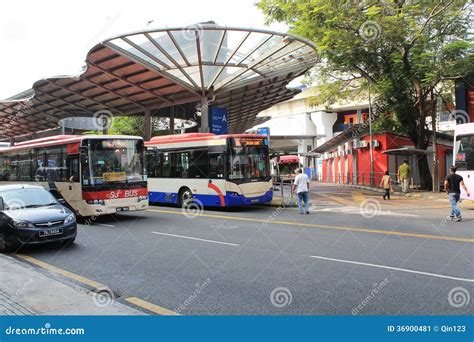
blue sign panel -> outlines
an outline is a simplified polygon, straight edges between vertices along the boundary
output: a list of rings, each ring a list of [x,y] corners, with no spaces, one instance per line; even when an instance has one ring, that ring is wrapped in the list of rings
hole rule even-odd
[[[227,121],[228,117],[228,114],[227,109],[213,106],[211,107],[210,108],[209,114],[210,120],[210,129],[211,133],[218,134],[227,134],[228,132],[228,125]]]
[[[257,134],[266,135],[267,137],[267,139],[265,139],[265,145],[269,145],[270,132],[270,128],[268,127],[259,127],[261,128],[257,128]]]

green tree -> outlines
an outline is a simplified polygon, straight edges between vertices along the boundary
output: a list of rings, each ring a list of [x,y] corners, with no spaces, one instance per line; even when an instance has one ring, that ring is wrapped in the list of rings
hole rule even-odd
[[[436,94],[442,92],[448,78],[463,77],[474,72],[474,60],[472,38],[468,30],[472,27],[472,4],[467,0],[384,0],[380,1],[362,0],[261,0],[256,4],[265,14],[268,22],[276,21],[288,23],[291,32],[307,38],[315,42],[322,61],[317,67],[313,76],[320,84],[320,91],[312,101],[329,104],[351,93],[355,88],[366,92],[368,83],[376,95],[374,99],[379,114],[389,112],[392,116],[379,115],[382,126],[387,126],[387,120],[400,127],[402,132],[408,135],[418,149],[428,148],[430,133],[425,119],[433,112]],[[431,189],[432,181],[426,155],[418,160],[423,189]]]

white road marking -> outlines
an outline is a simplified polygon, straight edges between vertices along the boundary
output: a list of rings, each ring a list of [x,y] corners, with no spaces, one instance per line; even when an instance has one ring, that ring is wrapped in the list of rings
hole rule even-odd
[[[108,227],[115,227],[115,225],[106,224],[100,223],[96,223],[95,225],[103,226]]]
[[[164,233],[158,232],[154,232],[154,231],[150,233],[156,234],[174,237],[183,238],[188,239],[201,241],[213,243],[221,244],[239,247],[241,245],[237,244],[224,242],[212,240],[203,239],[192,237],[179,235]]]
[[[343,214],[360,214],[361,212],[360,208],[356,207],[334,207],[336,208],[331,208],[313,209],[313,211],[326,212],[335,212]],[[399,212],[387,211],[382,210],[378,212],[377,212],[376,216],[391,216],[412,217],[420,217],[419,215],[403,213]]]
[[[368,263],[359,262],[347,260],[330,258],[326,257],[318,256],[313,256],[313,255],[309,257],[318,259],[338,262],[366,266],[387,269],[397,271],[417,274],[446,279],[462,281],[467,282],[474,283],[474,279],[462,278],[425,272],[407,269],[400,268],[381,265]]]

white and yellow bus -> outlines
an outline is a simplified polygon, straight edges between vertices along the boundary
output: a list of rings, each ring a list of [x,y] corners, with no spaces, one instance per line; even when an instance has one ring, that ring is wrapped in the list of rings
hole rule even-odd
[[[466,186],[470,193],[474,193],[474,123],[467,123],[465,124],[460,124],[456,125],[455,130],[454,159],[454,164],[457,168],[457,173],[462,176]],[[471,194],[469,198],[462,188],[461,191],[461,198],[465,200],[474,200]]]
[[[0,184],[12,183],[41,184],[57,198],[64,201],[78,216],[88,217],[127,211],[144,210],[148,207],[148,198],[147,185],[144,164],[144,142],[141,137],[105,135],[60,135],[22,142],[0,150]]]
[[[266,136],[253,134],[217,135],[209,133],[189,133],[187,134],[163,136],[156,137],[145,143],[147,150],[147,162],[149,197],[150,203],[163,203],[176,204],[181,206],[192,199],[197,200],[204,206],[217,206],[221,207],[250,205],[269,202],[273,199],[272,182],[270,172],[268,147],[265,142]]]

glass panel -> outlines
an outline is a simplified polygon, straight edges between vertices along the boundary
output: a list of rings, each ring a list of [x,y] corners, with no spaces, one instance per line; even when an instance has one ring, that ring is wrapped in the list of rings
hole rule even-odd
[[[474,170],[474,135],[468,135],[462,136],[457,138],[456,145],[457,150],[456,159],[456,165],[459,170],[467,170],[471,171]]]
[[[249,180],[264,179],[270,175],[268,148],[263,145],[263,139],[253,139],[251,143],[242,143],[242,141],[238,139],[233,139],[233,147],[231,148],[230,159],[230,168],[228,176],[229,180]]]
[[[127,51],[133,55],[137,58],[147,62],[151,64],[157,68],[159,70],[165,69],[164,68],[164,67],[135,48],[131,46],[126,42],[120,39],[116,39],[110,42],[113,44]]]
[[[218,154],[210,154],[209,157],[209,166],[210,178],[215,179],[220,179],[224,178],[224,169],[225,161],[224,156],[220,153]]]
[[[31,176],[31,171],[32,161],[30,153],[24,153],[26,154],[19,155],[18,168],[18,180],[21,181],[30,181],[32,177]]]
[[[8,156],[0,156],[0,181],[8,181],[10,178],[11,173],[10,160]]]
[[[167,33],[160,32],[156,32],[154,33],[150,33],[150,36],[169,54],[180,66],[184,66],[186,65],[184,60],[171,39],[168,35]]]
[[[138,182],[146,180],[144,173],[143,162],[143,154],[144,150],[143,141],[139,140],[109,139],[92,139],[88,141],[89,147],[88,156],[85,160],[83,167],[83,185],[98,185],[108,183],[125,183]]]
[[[188,60],[192,64],[197,64],[198,62],[197,51],[195,31],[196,30],[190,29],[186,30],[178,31],[173,31],[172,34],[176,41],[178,45]]]
[[[203,62],[212,62],[219,47],[220,42],[224,31],[210,30],[202,30],[200,36],[202,59]],[[223,46],[227,42],[224,36]]]
[[[2,192],[2,196],[4,200],[6,206],[6,210],[15,210],[27,208],[31,208],[57,204],[57,202],[53,195],[44,189],[40,188],[34,189],[25,189],[6,191]]]
[[[170,67],[175,67],[172,63],[162,52],[157,49],[153,43],[149,41],[147,37],[143,35],[137,35],[129,37],[128,36],[129,39],[141,47],[161,61]]]

